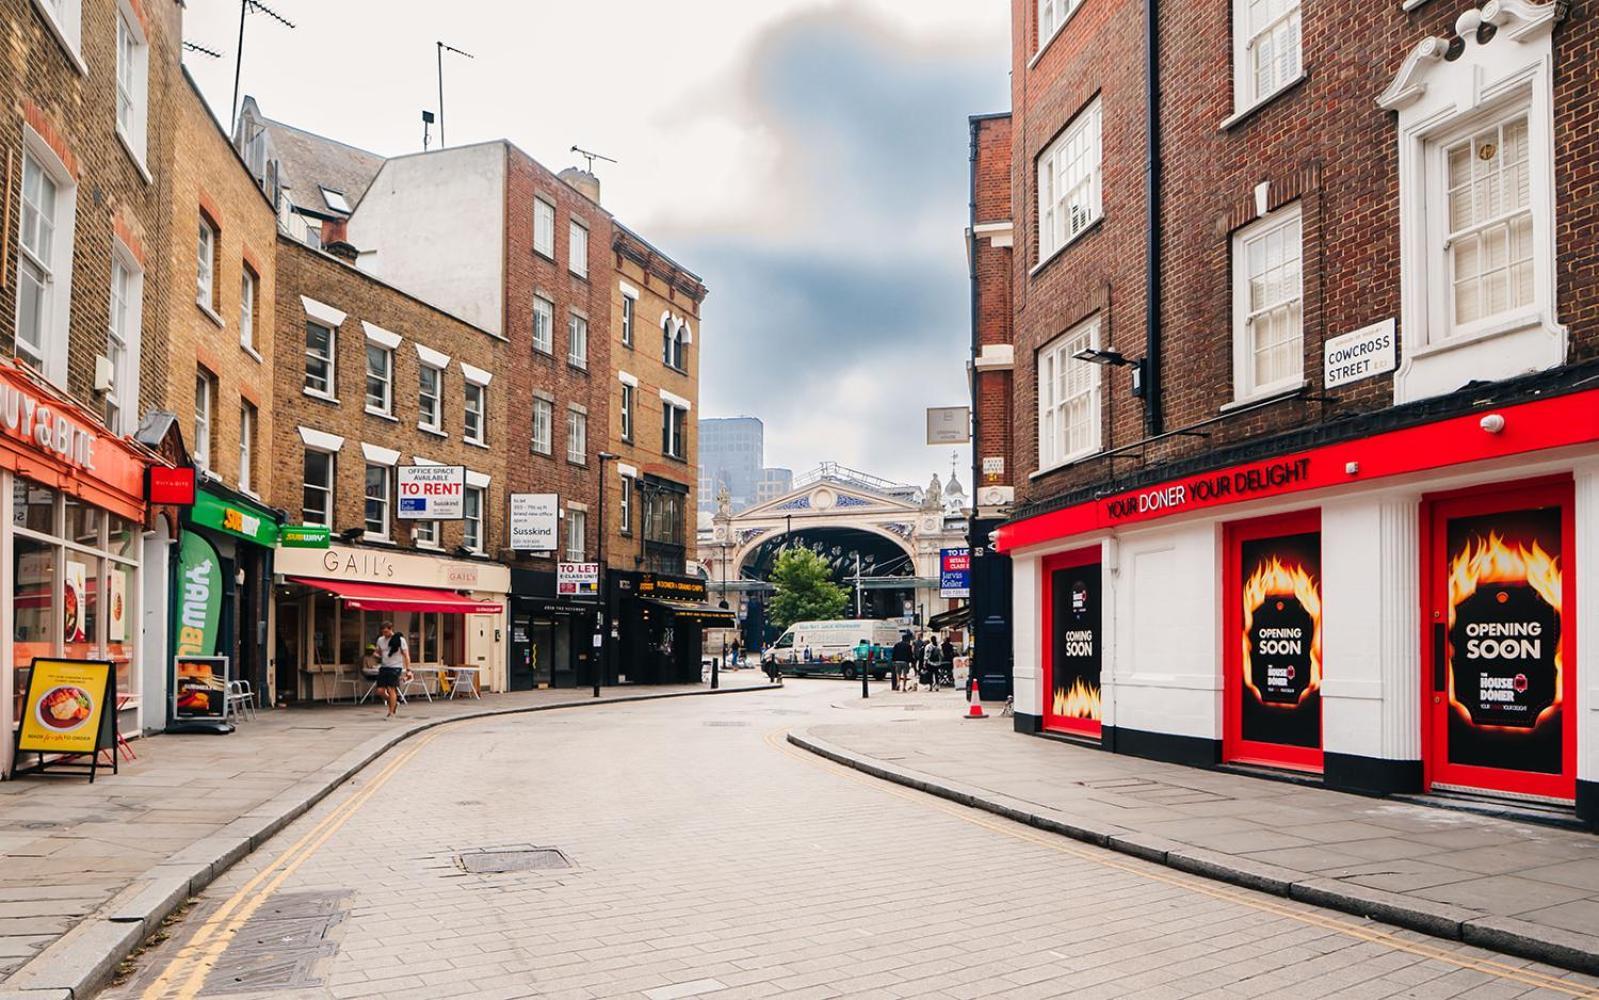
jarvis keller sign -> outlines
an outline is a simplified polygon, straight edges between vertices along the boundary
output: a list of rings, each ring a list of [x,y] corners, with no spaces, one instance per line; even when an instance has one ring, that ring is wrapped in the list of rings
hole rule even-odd
[[[1261,494],[1270,494],[1308,479],[1311,460],[1306,456],[1225,472],[1215,473],[1116,497],[1105,502],[1105,514],[1112,522],[1152,515],[1177,513],[1189,508],[1206,506]]]

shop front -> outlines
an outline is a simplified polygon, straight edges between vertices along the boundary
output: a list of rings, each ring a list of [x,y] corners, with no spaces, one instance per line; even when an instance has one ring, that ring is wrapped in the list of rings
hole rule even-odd
[[[507,670],[509,690],[580,687],[593,684],[591,670],[596,656],[592,640],[598,625],[601,605],[597,597],[581,598],[571,595],[558,595],[556,573],[512,568],[511,581],[509,660]]]
[[[617,626],[618,680],[644,684],[673,684],[696,683],[702,678],[703,630],[737,627],[737,616],[733,611],[712,606],[707,601],[707,586],[702,578],[643,572],[612,571],[610,575],[614,622]]]
[[[1310,773],[1332,787],[1379,793],[1443,790],[1569,806],[1599,825],[1599,649],[1578,628],[1599,613],[1599,587],[1593,583],[1599,539],[1599,392],[1575,392],[1369,434],[1363,437],[1220,465],[1211,464],[1005,524],[997,540],[1014,565],[1017,729],[1094,739],[1107,750],[1201,765],[1235,764]]]
[[[6,665],[0,676],[0,777],[11,771],[14,732],[19,724],[34,658],[112,661],[120,729],[130,737],[142,731],[148,715],[160,710],[142,701],[140,626],[144,597],[141,572],[145,513],[144,478],[156,455],[106,432],[92,416],[9,363],[0,362],[0,581],[0,656]]]
[[[507,690],[505,647],[510,571],[501,564],[477,560],[461,560],[353,546],[295,547],[278,548],[273,602],[275,610],[275,671],[280,692],[294,701],[347,700],[363,695],[371,682],[362,677],[362,663],[386,620],[407,639],[413,665],[430,689],[458,678],[487,693]]]

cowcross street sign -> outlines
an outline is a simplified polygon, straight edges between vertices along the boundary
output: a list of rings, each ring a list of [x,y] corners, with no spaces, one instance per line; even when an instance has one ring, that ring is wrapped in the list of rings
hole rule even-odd
[[[404,520],[459,520],[464,518],[465,469],[461,466],[399,466],[398,471],[398,518]]]

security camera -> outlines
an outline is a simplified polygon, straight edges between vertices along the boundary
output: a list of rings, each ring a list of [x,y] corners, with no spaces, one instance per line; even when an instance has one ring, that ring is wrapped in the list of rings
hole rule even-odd
[[[1483,416],[1479,423],[1480,428],[1489,434],[1499,434],[1504,430],[1506,423],[1505,419],[1501,414],[1494,413]]]

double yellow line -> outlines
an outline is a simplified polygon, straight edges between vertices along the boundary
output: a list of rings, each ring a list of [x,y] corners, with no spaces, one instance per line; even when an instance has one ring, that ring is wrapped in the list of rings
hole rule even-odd
[[[141,994],[142,1000],[161,1000],[169,995],[177,1000],[192,1000],[202,989],[206,977],[248,920],[286,880],[350,819],[380,788],[436,737],[436,733],[428,733],[389,763],[363,788],[337,807],[242,886],[199,926],[191,940],[182,947],[156,979]]]
[[[1108,850],[1082,848],[1057,835],[1043,834],[1021,825],[990,818],[987,814],[871,776],[793,746],[787,740],[788,730],[779,728],[764,735],[767,745],[812,765],[999,834],[1103,867],[1316,927],[1420,957],[1532,987],[1574,997],[1599,997],[1599,992],[1569,981],[1489,959],[1478,959],[1424,943],[1407,940],[1366,925],[1352,923],[1304,905],[1294,906],[1279,902],[1269,896],[1202,880],[1199,876],[1172,875],[1147,863],[1125,862]]]

